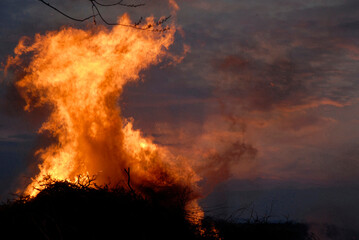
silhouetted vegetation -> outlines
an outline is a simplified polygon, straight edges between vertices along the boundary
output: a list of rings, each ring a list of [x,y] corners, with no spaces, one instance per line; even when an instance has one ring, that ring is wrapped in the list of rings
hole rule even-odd
[[[238,239],[251,240],[315,240],[319,239],[313,234],[309,232],[308,226],[304,224],[298,223],[289,222],[281,223],[259,222],[255,223],[242,223],[232,222],[220,219],[216,220],[212,219],[204,219],[204,227],[208,229],[208,223],[214,226],[218,233],[218,235],[221,239],[230,240]]]
[[[43,188],[36,197],[21,196],[0,206],[0,228],[2,239],[172,239],[278,239],[289,240],[310,239],[306,225],[289,223],[285,224],[261,223],[253,223],[241,224],[220,220],[205,218],[199,227],[189,221],[183,204],[174,205],[174,204],[167,205],[158,200],[159,196],[146,197],[121,186],[113,188],[106,186],[96,186],[89,177],[88,180],[71,183],[67,181],[57,181],[49,180],[43,184]]]

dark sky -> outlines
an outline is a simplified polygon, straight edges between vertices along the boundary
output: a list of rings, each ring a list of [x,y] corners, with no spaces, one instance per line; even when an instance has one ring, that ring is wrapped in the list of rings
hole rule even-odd
[[[359,1],[331,0],[221,0],[178,0],[179,10],[176,22],[181,29],[176,35],[176,40],[171,52],[181,54],[184,45],[190,48],[182,62],[176,65],[163,65],[146,70],[141,81],[127,86],[120,102],[125,116],[134,118],[135,127],[140,129],[148,136],[152,136],[156,143],[168,146],[173,152],[191,158],[198,165],[207,164],[213,168],[198,168],[205,175],[208,191],[219,182],[232,179],[227,192],[244,190],[242,181],[258,182],[252,190],[267,188],[325,189],[340,199],[332,202],[346,218],[347,204],[351,206],[358,197],[357,186],[359,178],[359,56]],[[6,193],[31,162],[31,154],[41,140],[36,135],[36,131],[46,117],[44,113],[23,113],[21,107],[22,102],[12,85],[14,76],[10,74],[1,82],[0,97],[0,192]],[[0,11],[0,60],[4,63],[21,37],[58,29],[64,24],[83,28],[90,23],[78,24],[66,19],[36,0],[2,0]],[[56,1],[49,1],[74,16],[85,16],[92,12],[87,1],[76,0]],[[154,13],[159,16],[167,13],[165,1],[146,1],[148,5],[142,9],[131,9],[130,14],[134,19]],[[118,8],[106,12],[106,16],[113,21],[127,9]],[[347,190],[342,199],[336,189],[344,186]],[[359,226],[359,218],[353,218],[352,225]],[[249,154],[238,154],[239,149]],[[352,211],[359,212],[358,205]],[[274,187],[266,182],[275,182]]]

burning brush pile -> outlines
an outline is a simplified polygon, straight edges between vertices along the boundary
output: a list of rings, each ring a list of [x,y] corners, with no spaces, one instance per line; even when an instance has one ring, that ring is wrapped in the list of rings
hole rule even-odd
[[[290,222],[282,223],[270,223],[257,218],[244,223],[239,223],[211,218],[193,219],[194,214],[185,209],[188,202],[188,193],[183,192],[169,201],[168,194],[156,192],[146,196],[135,191],[130,184],[126,187],[119,185],[113,188],[107,185],[99,186],[95,183],[96,179],[88,176],[79,176],[77,182],[73,183],[66,180],[55,180],[50,177],[45,178],[40,185],[41,191],[34,197],[23,195],[14,200],[0,206],[0,228],[2,235],[6,239],[136,239],[159,240],[163,239],[194,240],[234,239],[257,240],[317,240],[316,236],[308,232],[308,225]]]
[[[145,233],[156,228],[171,229],[168,225],[168,219],[179,213],[182,223],[170,223],[179,227],[192,219],[193,224],[204,216],[197,203],[199,193],[196,183],[199,179],[187,160],[173,155],[166,149],[153,143],[151,139],[145,138],[139,130],[134,130],[131,121],[122,117],[118,102],[123,88],[126,83],[137,80],[141,71],[170,57],[167,50],[174,40],[175,27],[167,27],[164,32],[146,31],[124,26],[132,24],[126,13],[111,30],[97,25],[88,31],[68,27],[42,35],[38,34],[32,39],[24,37],[15,49],[15,56],[9,58],[5,69],[21,76],[15,84],[20,94],[26,102],[25,111],[31,111],[35,108],[47,107],[51,113],[38,131],[52,139],[51,144],[36,151],[35,155],[39,162],[36,173],[23,192],[26,200],[30,209],[39,207],[39,211],[50,216],[42,219],[50,224],[53,220],[52,228],[60,228],[58,233],[64,234],[61,230],[62,224],[73,226],[82,228],[87,224],[88,229],[97,229],[93,222],[116,229],[121,226],[122,231],[131,231],[135,234],[142,234],[142,230],[135,228],[146,228]],[[68,224],[55,221],[57,214],[63,214],[65,209],[71,209],[76,212],[79,206],[78,214],[71,215]],[[96,188],[79,184],[81,176],[97,176],[90,181]],[[143,25],[156,25],[155,20],[150,16]],[[177,210],[167,213],[163,209],[170,206]],[[92,216],[91,212],[95,205],[100,206]],[[40,223],[31,217],[25,221],[33,221],[35,225]],[[56,211],[55,215],[45,211],[50,208]],[[146,211],[146,204],[152,205]],[[116,220],[105,219],[110,216]],[[125,188],[130,193],[124,194]],[[105,212],[112,213],[106,217]],[[140,217],[139,213],[145,214]]]
[[[186,199],[177,198],[177,202],[166,202],[166,197],[160,194],[145,197],[131,189],[119,186],[111,188],[107,185],[101,187],[94,184],[96,180],[87,177],[75,183],[48,178],[41,184],[42,190],[35,197],[23,196],[16,200],[0,207],[0,225],[2,236],[7,236],[7,239],[216,239],[216,235],[211,231],[205,231],[203,227],[190,221],[190,217],[185,209]]]
[[[86,31],[72,28],[65,28],[56,32],[49,32],[45,36],[37,35],[34,40],[23,38],[15,50],[15,57],[9,59],[8,65],[23,73],[23,77],[15,83],[21,95],[26,101],[25,110],[30,111],[35,108],[47,106],[52,112],[39,131],[56,140],[50,145],[37,151],[36,156],[40,161],[38,172],[26,189],[26,194],[36,196],[39,182],[49,175],[54,179],[75,182],[78,175],[97,175],[96,184],[116,184],[127,181],[124,169],[131,168],[132,186],[145,191],[150,188],[155,191],[173,186],[188,188],[193,188],[198,179],[188,162],[173,155],[163,147],[154,144],[150,139],[144,138],[139,130],[134,130],[130,121],[122,117],[118,102],[124,85],[139,78],[140,71],[160,62],[166,55],[166,51],[173,41],[174,30],[169,30],[164,33],[148,32],[116,25],[111,31],[103,27]],[[118,21],[122,24],[130,24],[129,18],[125,15]]]

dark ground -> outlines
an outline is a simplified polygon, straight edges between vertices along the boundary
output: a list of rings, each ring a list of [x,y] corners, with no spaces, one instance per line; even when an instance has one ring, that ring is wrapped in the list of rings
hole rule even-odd
[[[299,240],[317,239],[308,232],[308,225],[296,223],[271,223],[262,221],[243,223],[236,223],[206,217],[202,222],[201,227],[193,224],[187,220],[187,215],[183,204],[164,204],[163,194],[157,196],[145,197],[121,187],[114,188],[104,187],[88,184],[74,184],[64,181],[53,181],[44,185],[44,189],[34,198],[19,196],[14,200],[9,201],[0,206],[0,235],[2,239],[141,239],[224,239]]]

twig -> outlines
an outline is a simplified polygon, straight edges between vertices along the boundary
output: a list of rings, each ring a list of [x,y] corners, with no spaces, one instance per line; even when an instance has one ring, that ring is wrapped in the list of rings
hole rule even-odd
[[[83,22],[91,18],[96,16],[97,15],[92,15],[88,17],[81,19],[76,18],[72,17],[61,11],[55,7],[50,4],[51,3],[46,2],[43,0],[38,0],[43,3],[44,3],[44,4],[58,12],[64,16],[72,20],[80,22]]]
[[[100,11],[96,5],[95,3],[98,3],[94,0],[90,0],[92,4],[93,8],[94,7],[98,14],[97,14],[101,19],[102,21],[108,25],[113,26],[119,25],[122,26],[134,28],[138,30],[142,30],[159,32],[163,32],[168,30],[169,28],[156,29],[150,24],[145,27],[136,27],[139,25],[135,23],[134,25],[130,24],[115,23],[111,23],[106,20],[102,15]],[[170,18],[172,16],[170,16],[164,19],[166,20],[160,23],[162,24]]]
[[[130,180],[130,167],[127,168],[129,169],[124,169],[125,173],[126,171],[128,182],[127,180],[127,184],[130,189],[132,193],[136,193],[135,192],[131,185]]]
[[[124,1],[122,0],[116,3],[112,4],[104,4],[99,2],[95,0],[92,1],[101,6],[107,7],[119,5],[119,6],[130,7],[138,7],[146,5],[144,3],[136,4],[125,4],[121,3]],[[91,1],[93,0],[89,0]]]
[[[139,27],[139,25],[142,21],[142,16],[140,19],[137,23],[133,24],[112,23],[107,21],[103,16],[100,11],[97,5],[105,7],[115,6],[117,5],[127,7],[133,7],[133,8],[142,6],[146,5],[144,3],[136,4],[124,4],[122,0],[116,3],[112,4],[105,4],[101,3],[96,0],[90,0],[93,14],[87,17],[83,18],[76,18],[69,15],[60,10],[44,0],[38,0],[49,7],[53,9],[62,15],[74,21],[83,22],[92,18],[95,25],[96,25],[96,16],[99,16],[104,23],[108,25],[113,26],[120,25],[118,26],[130,27],[139,30],[151,31],[156,32],[164,32],[170,29],[168,28],[170,27],[157,28],[153,28],[155,27],[151,24],[147,24],[149,25],[143,27]],[[154,25],[159,26],[160,26],[170,18],[171,18],[171,14],[170,16],[164,18],[160,20]],[[96,15],[95,13],[95,9],[97,13]]]

